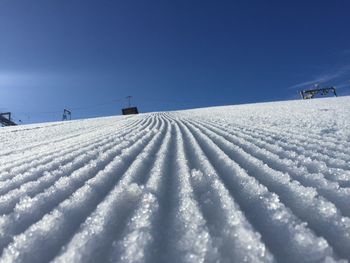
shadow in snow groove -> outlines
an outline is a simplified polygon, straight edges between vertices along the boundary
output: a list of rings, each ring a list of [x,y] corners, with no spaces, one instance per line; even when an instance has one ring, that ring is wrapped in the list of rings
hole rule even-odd
[[[17,224],[14,224],[10,217],[9,217],[7,222],[11,223],[8,235],[3,236],[0,242],[2,248],[11,241],[14,236],[19,234],[23,231],[29,226],[38,220],[47,213],[48,213],[57,205],[64,200],[77,189],[82,186],[88,182],[87,180],[91,180],[96,177],[96,172],[102,170],[103,167],[107,167],[113,160],[117,155],[111,153],[104,161],[95,166],[88,170],[88,174],[84,174],[84,180],[80,182],[74,182],[74,186],[69,189],[63,188],[60,190],[65,192],[63,193],[57,193],[51,197],[52,201],[47,204],[43,199],[42,203],[43,207],[36,207],[37,211],[29,211],[28,210],[29,214],[23,214],[19,216],[15,214],[9,215],[18,218],[14,221]],[[102,188],[96,192],[97,196],[101,197],[96,200],[102,200],[105,195],[103,193],[107,194],[109,190],[113,185],[113,180],[119,180],[119,177],[113,177],[111,176],[106,179],[108,183],[104,184],[105,188]],[[128,157],[129,153],[123,153],[120,158],[123,158],[124,162],[122,167],[127,168],[125,166],[133,161],[133,157]],[[153,137],[149,135],[144,135],[145,139],[140,146],[146,145],[149,140]],[[118,172],[119,175],[122,175],[124,170],[120,171],[122,172]],[[139,144],[136,139],[135,147]],[[90,206],[89,205],[90,209],[94,209],[94,206]],[[135,157],[138,153],[137,151],[136,154],[132,153]],[[139,151],[143,150],[141,148]],[[70,179],[71,176],[67,178]],[[31,209],[30,207],[27,209]]]
[[[307,226],[320,236],[324,236],[339,256],[345,258],[350,258],[350,251],[346,249],[350,244],[350,237],[348,236],[346,222],[350,222],[346,218],[342,219],[341,214],[334,213],[330,216],[323,217],[319,215],[322,210],[322,206],[327,205],[327,200],[323,199],[318,196],[312,197],[312,202],[307,198],[301,198],[296,189],[308,191],[309,190],[299,184],[294,183],[292,188],[289,180],[287,183],[283,178],[277,177],[272,174],[273,170],[266,166],[258,165],[261,161],[255,158],[248,159],[250,155],[242,151],[240,153],[235,151],[235,146],[229,147],[226,143],[231,144],[228,142],[220,139],[221,136],[211,134],[209,137],[208,133],[213,133],[201,127],[200,131],[207,136],[233,160],[238,163],[241,167],[247,170],[249,174],[255,178],[269,189],[269,190],[278,194],[284,204],[291,208],[294,214],[303,220],[309,223]],[[281,176],[284,174],[278,174]]]

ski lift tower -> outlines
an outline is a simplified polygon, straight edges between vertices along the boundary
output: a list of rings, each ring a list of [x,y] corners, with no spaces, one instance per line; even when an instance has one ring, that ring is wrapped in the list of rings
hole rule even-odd
[[[128,115],[137,114],[139,113],[137,107],[131,107],[131,100],[132,96],[128,96],[126,97],[128,100],[128,106],[127,108],[123,108],[122,110],[122,114],[124,115]]]
[[[71,120],[71,111],[66,109],[64,109],[63,114],[62,121],[69,120]]]
[[[325,96],[329,95],[330,93],[337,97],[337,95],[335,87],[330,87],[320,88],[320,84],[316,84],[313,89],[308,90],[304,90],[300,91],[300,95],[303,100],[307,99],[311,99],[315,97],[316,95]]]
[[[3,126],[16,126],[17,124],[11,120],[11,112],[7,112],[3,113],[0,113],[0,124]]]

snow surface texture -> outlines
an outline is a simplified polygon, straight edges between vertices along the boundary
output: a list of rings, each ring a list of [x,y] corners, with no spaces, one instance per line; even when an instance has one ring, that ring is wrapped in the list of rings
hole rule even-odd
[[[231,106],[164,113],[156,113],[4,128],[0,129],[0,262],[228,262],[321,262],[348,261],[350,257],[350,97]]]

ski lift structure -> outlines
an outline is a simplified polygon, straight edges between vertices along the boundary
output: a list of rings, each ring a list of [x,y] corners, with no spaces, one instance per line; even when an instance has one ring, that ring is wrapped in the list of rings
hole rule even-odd
[[[70,110],[66,109],[65,108],[63,112],[62,121],[72,120],[71,119],[71,115],[72,115]]]
[[[127,96],[126,99],[128,99],[128,106],[127,108],[123,108],[122,111],[122,115],[129,115],[138,114],[139,112],[138,113],[138,108],[136,106],[132,107],[131,104],[131,100],[132,96]]]
[[[18,125],[16,123],[12,121],[11,116],[11,112],[7,112],[3,113],[0,113],[0,124],[3,126],[14,126]]]
[[[314,89],[300,91],[300,95],[303,100],[307,99],[311,99],[316,97],[317,95],[324,96],[331,95],[333,94],[336,98],[337,96],[337,95],[335,87],[330,87],[320,88],[319,84],[316,84]]]

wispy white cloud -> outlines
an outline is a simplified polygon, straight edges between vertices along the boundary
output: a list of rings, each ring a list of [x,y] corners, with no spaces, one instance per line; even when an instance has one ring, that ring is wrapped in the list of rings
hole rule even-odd
[[[314,77],[311,79],[294,85],[289,87],[289,89],[298,89],[311,86],[311,85],[318,84],[332,84],[332,86],[336,86],[339,88],[349,86],[345,84],[349,83],[350,85],[349,79],[350,81],[350,65],[346,65],[330,72],[327,72]]]
[[[350,87],[350,80],[347,80],[347,81],[334,85],[335,86],[337,87],[335,88],[343,88]]]
[[[25,87],[35,83],[48,81],[55,77],[57,78],[55,75],[51,74],[42,74],[34,72],[22,72],[0,71],[0,88],[3,87],[10,87],[23,86]]]
[[[96,86],[108,83],[114,83],[118,80],[120,80],[120,75],[118,75],[114,72],[77,71],[8,71],[0,69],[0,90],[4,88],[36,88],[38,89],[52,87],[84,87],[91,85],[93,82]]]

